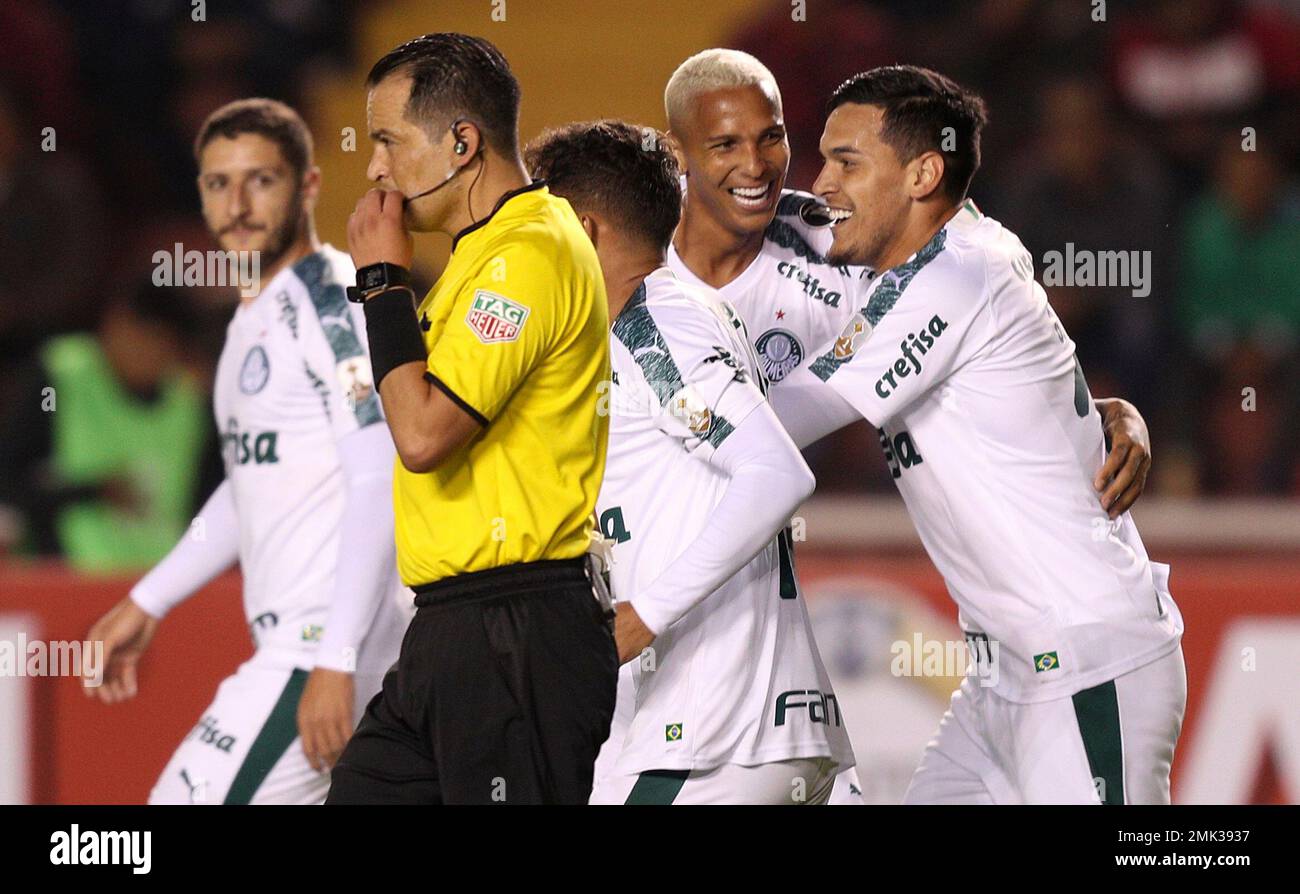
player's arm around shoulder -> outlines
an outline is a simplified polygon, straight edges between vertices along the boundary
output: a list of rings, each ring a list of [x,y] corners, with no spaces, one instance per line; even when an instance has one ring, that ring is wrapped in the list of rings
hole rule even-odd
[[[666,359],[647,349],[648,364],[674,367],[663,374],[678,387],[664,405],[665,434],[679,438],[690,455],[709,464],[728,479],[722,497],[712,509],[699,537],[650,585],[620,605],[615,632],[621,661],[629,660],[753,559],[774,538],[816,486],[814,476],[752,379],[757,366],[738,358],[739,348],[727,332],[725,319],[705,306],[669,302],[657,307],[658,348],[666,351]]]
[[[1117,518],[1132,507],[1143,493],[1151,465],[1151,450],[1150,435],[1145,421],[1135,405],[1120,398],[1098,398],[1094,402],[1101,417],[1108,447],[1106,458],[1094,480],[1094,488],[1099,494],[1099,500],[1111,519]]]
[[[816,484],[813,474],[766,401],[760,401],[715,449],[709,451],[707,461],[727,477],[726,488],[697,537],[651,584],[619,604],[615,632],[620,664],[638,655],[656,637],[729,580],[776,538],[802,503],[812,495]]]

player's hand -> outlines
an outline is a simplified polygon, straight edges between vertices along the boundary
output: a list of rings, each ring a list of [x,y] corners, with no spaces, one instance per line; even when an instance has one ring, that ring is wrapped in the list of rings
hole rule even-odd
[[[136,665],[156,632],[159,622],[127,597],[122,600],[93,625],[87,636],[89,642],[103,641],[102,666],[97,667],[83,666],[83,691],[87,697],[98,697],[101,702],[110,704],[128,700],[137,694]],[[95,675],[102,675],[96,686]]]
[[[353,732],[354,679],[351,673],[317,667],[311,671],[298,706],[297,722],[304,752],[310,765],[319,772],[330,770],[337,761]]]
[[[413,256],[413,239],[404,222],[404,196],[400,192],[371,188],[358,202],[348,221],[347,232],[349,251],[357,269],[380,262],[395,264],[410,269]]]
[[[642,621],[630,603],[621,602],[616,605],[615,637],[618,654],[618,661],[620,666],[636,657],[653,642],[655,635]]]
[[[1143,492],[1151,463],[1151,453],[1149,433],[1145,422],[1138,410],[1130,403],[1120,398],[1096,400],[1110,444],[1110,450],[1102,467],[1094,478],[1094,487],[1100,494],[1100,502],[1112,520],[1129,510]]]

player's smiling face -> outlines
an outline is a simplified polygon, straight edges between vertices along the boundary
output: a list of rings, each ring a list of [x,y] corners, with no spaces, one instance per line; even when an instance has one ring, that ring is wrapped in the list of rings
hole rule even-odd
[[[384,189],[396,190],[408,196],[418,194],[441,182],[451,166],[446,148],[430,142],[426,129],[406,118],[406,107],[412,83],[410,77],[394,75],[381,81],[370,90],[367,100],[367,125],[373,148],[366,176]],[[447,188],[406,204],[405,215],[408,228],[421,232],[434,230],[446,215],[454,189]]]
[[[294,241],[304,223],[304,205],[314,193],[314,186],[300,182],[275,141],[256,133],[241,133],[232,138],[216,136],[201,151],[198,184],[205,223],[224,251],[260,251],[260,268],[266,271]],[[314,176],[306,179],[314,183]]]
[[[828,257],[834,263],[877,267],[906,224],[910,201],[905,185],[909,166],[901,162],[895,150],[880,138],[884,110],[879,107],[848,102],[836,108],[828,118],[820,144],[824,166],[813,186],[814,192],[824,199],[837,219],[833,229],[834,241]]]
[[[790,151],[778,99],[755,85],[711,91],[696,97],[689,120],[674,134],[684,160],[687,177],[688,204],[697,203],[730,232],[741,234],[762,233],[773,219],[788,168]]]

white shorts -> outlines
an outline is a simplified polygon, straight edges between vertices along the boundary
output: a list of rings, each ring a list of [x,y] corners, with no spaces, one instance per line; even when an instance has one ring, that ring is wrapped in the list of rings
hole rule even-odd
[[[980,685],[976,677],[967,676],[953,696],[935,737],[927,746],[904,797],[905,804],[1170,804],[1170,770],[1186,704],[1186,674],[1181,646],[1168,655],[1108,682],[1068,697],[1032,704],[1013,703]]]
[[[752,766],[729,764],[706,770],[656,770],[635,774],[609,774],[599,781],[591,796],[590,804],[680,804],[701,805],[826,804],[836,777],[836,762],[828,757],[780,761]]]
[[[307,761],[297,731],[297,708],[309,671],[271,665],[256,655],[220,684],[214,699],[172,757],[149,795],[149,804],[322,804],[330,786],[330,772],[316,772]],[[354,717],[359,720],[367,702],[379,690],[382,674],[358,674],[354,676],[356,697]]]

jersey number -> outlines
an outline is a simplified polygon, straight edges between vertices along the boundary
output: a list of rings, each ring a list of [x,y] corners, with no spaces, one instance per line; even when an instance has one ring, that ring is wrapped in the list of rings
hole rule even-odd
[[[778,545],[780,579],[779,594],[781,599],[795,599],[798,594],[797,584],[793,564],[792,529],[788,526],[778,533],[777,541]]]

